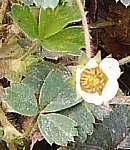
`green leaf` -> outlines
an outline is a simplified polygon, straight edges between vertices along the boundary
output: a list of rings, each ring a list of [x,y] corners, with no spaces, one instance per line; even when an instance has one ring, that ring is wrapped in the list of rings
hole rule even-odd
[[[66,83],[64,80],[63,73],[56,71],[51,71],[48,75],[48,76],[44,82],[44,83],[40,92],[41,93],[40,98],[40,104],[42,109],[44,108],[43,112],[56,112],[73,106],[82,101],[82,99],[80,99],[77,97],[76,90],[74,88],[70,88]]]
[[[74,120],[78,123],[78,128],[79,138],[81,142],[84,142],[86,140],[87,136],[87,135],[91,135],[93,132],[93,124],[95,121],[94,117],[90,111],[91,110],[86,109],[85,105],[83,104],[85,103],[81,103],[81,104],[75,106],[75,107],[68,109],[64,111],[63,110],[63,114],[68,116],[70,118]]]
[[[94,126],[94,131],[92,135],[88,136],[88,137],[84,143],[82,143],[78,140],[75,145],[70,144],[66,149],[63,148],[63,150],[108,150],[120,149],[122,150],[129,149],[130,145],[130,133],[129,129],[130,125],[130,106],[126,105],[112,105],[112,110],[109,116],[110,117],[104,118],[103,122],[97,122]]]
[[[33,0],[36,5],[44,8],[50,7],[48,8],[55,8],[58,4],[59,0]]]
[[[65,149],[63,148],[57,150],[114,150],[114,147],[111,146],[112,142],[111,136],[108,128],[102,125],[103,124],[97,124],[99,125],[95,125],[94,132],[92,135],[88,136],[87,140],[83,143],[79,141],[76,142],[75,145],[70,144],[70,146],[67,146]]]
[[[6,93],[5,97],[6,101],[9,105],[14,111],[19,113],[23,115],[30,116],[35,116],[37,113],[37,105],[35,97],[33,91],[33,89],[26,84],[12,84],[11,87],[10,87],[6,89]]]
[[[125,136],[127,135],[127,129],[130,125],[130,107],[126,105],[118,105],[112,110],[114,111],[110,114],[109,118],[105,118],[103,121],[103,124],[108,127],[112,138],[112,141],[116,144],[118,144],[121,139]]]
[[[54,66],[50,63],[43,62],[42,64],[41,62],[36,64],[35,64],[30,67],[28,71],[24,80],[23,79],[23,83],[28,84],[34,92],[35,94],[39,94],[40,92],[40,90],[44,81],[48,74],[52,69]]]
[[[109,149],[116,149],[118,144],[127,137],[129,131],[128,129],[130,125],[130,107],[126,105],[117,105],[113,107],[113,112],[112,110],[109,116],[110,117],[104,118],[102,124],[97,124],[95,129],[93,135],[88,137],[85,143],[87,145],[91,145],[99,147],[106,150]]]
[[[83,33],[82,28],[78,27],[70,27],[72,28],[68,28],[64,29],[56,34],[48,38],[42,40],[42,44],[44,48],[54,52],[65,52],[72,55],[80,55],[80,49],[84,47],[84,37]]]
[[[94,106],[92,110],[91,110],[94,115],[96,118],[96,119],[104,121],[103,120],[103,119],[109,116],[111,111],[111,109],[106,107],[100,106],[95,106],[95,108]]]
[[[13,5],[13,6],[11,10],[11,15],[14,20],[21,29],[31,38],[36,39],[38,36],[38,26],[35,18],[33,17],[32,12],[29,6],[26,5],[24,6],[17,4]]]
[[[72,3],[66,3],[63,5],[61,5],[55,8],[54,10],[50,8],[45,9],[41,8],[40,12],[39,29],[39,36],[42,41],[43,39],[53,35],[57,33],[63,29],[68,23],[78,19],[80,19],[80,13],[75,0],[72,0]]]
[[[74,142],[74,136],[78,136],[78,133],[76,128],[75,128],[77,125],[77,123],[73,120],[63,115],[54,113],[49,113],[51,114],[41,115],[39,116],[38,121],[38,125],[41,132],[49,144],[53,144],[54,143],[58,145],[67,146],[67,143],[70,142]]]
[[[43,111],[44,112],[55,112],[63,110],[71,107],[83,101],[81,100],[83,99],[79,99],[75,97],[75,94],[73,90],[71,89],[67,89],[65,92],[65,90],[61,93],[58,94],[56,98],[52,99],[54,100],[52,101],[47,105]]]
[[[24,149],[25,145],[24,141],[25,143],[25,141],[26,140],[20,137],[16,137],[14,140],[14,143],[19,147]]]
[[[68,70],[65,66],[61,65],[55,65],[51,63],[45,62],[41,62],[36,64],[35,64],[30,67],[25,77],[22,82],[25,84],[27,84],[38,97],[37,97],[39,100],[40,105],[41,103],[41,109],[43,110],[44,107],[52,101],[55,100],[54,97],[59,97],[58,96],[59,89],[61,92],[62,90],[62,83],[63,81],[63,86],[64,88],[64,79],[62,78],[69,76],[68,71]],[[55,70],[56,70],[57,74],[56,74],[57,76],[51,79],[50,77],[51,73]],[[68,107],[75,104],[79,102],[78,100],[76,101],[75,101],[68,106],[69,105],[63,107]],[[57,88],[54,88],[55,87]]]
[[[83,150],[85,150],[85,147],[91,150],[98,150],[96,149],[102,150],[115,149],[111,147],[112,141],[111,135],[109,131],[109,130],[110,129],[105,126],[101,124],[97,125],[96,124],[95,129],[93,135],[88,137],[85,143],[80,145],[78,148],[80,149],[80,148],[84,147]]]
[[[46,79],[47,80],[45,80],[40,92],[40,105],[42,110],[47,104],[49,104],[52,100],[53,102],[53,100],[59,93],[63,87],[63,83],[62,76],[59,74],[57,72],[56,76],[54,72],[53,74],[53,69],[48,75]]]

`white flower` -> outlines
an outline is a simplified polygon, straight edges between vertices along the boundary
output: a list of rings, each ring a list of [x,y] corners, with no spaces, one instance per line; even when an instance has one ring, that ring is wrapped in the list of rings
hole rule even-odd
[[[118,61],[113,58],[104,58],[99,65],[93,57],[85,66],[81,68],[82,67],[77,68],[76,75],[76,88],[77,92],[83,99],[89,103],[93,103],[97,105],[100,105],[107,102],[113,98],[116,94],[119,88],[118,82],[117,80],[120,76],[121,72]]]

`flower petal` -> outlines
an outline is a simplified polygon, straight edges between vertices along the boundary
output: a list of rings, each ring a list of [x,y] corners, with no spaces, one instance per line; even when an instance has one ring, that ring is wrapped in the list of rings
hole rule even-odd
[[[76,88],[78,91],[78,88],[80,92],[80,81],[81,69],[79,68],[77,68],[76,73]]]
[[[108,82],[107,82],[105,87],[104,88],[102,92],[102,97],[104,102],[108,102],[109,101],[116,95],[119,88],[119,85],[117,80],[108,80]]]
[[[89,93],[82,91],[81,90],[80,95],[86,102],[95,104],[96,105],[100,105],[104,102],[102,96],[101,96],[97,93]]]
[[[99,66],[106,75],[108,78],[109,79],[114,79],[112,78],[117,79],[120,77],[121,71],[119,67],[119,63],[116,59],[112,58],[104,58],[101,62]]]

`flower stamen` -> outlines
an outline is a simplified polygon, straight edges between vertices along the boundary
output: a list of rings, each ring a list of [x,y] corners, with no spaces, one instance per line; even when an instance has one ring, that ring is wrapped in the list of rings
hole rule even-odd
[[[91,69],[86,68],[86,69],[82,71],[80,78],[80,85],[82,90],[89,93],[97,93],[95,92],[101,93],[104,88],[107,81],[108,80],[106,76],[99,67],[95,67],[97,68],[89,68]]]

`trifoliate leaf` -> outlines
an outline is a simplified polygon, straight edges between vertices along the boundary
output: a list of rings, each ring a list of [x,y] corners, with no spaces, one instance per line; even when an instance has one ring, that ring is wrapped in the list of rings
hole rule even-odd
[[[36,20],[32,14],[32,12],[29,6],[26,5],[24,6],[17,4],[13,5],[13,6],[11,10],[11,15],[14,20],[21,29],[31,38],[36,39],[38,36],[38,27],[37,22]]]
[[[33,92],[33,89],[26,84],[18,83],[20,84],[12,84],[11,87],[10,87],[6,89],[6,93],[5,97],[6,101],[8,104],[14,111],[19,113],[23,115],[29,116],[33,116],[37,114],[37,105],[35,96]]]
[[[99,147],[101,147],[101,149],[116,149],[118,144],[127,136],[129,131],[128,129],[130,125],[130,107],[126,105],[118,105],[114,107],[109,116],[110,117],[104,118],[102,124],[97,124],[95,129],[93,135],[86,139],[86,145],[91,145]]]
[[[42,41],[43,39],[53,35],[59,32],[60,31],[69,23],[80,18],[80,13],[76,3],[75,0],[72,0],[72,3],[68,3],[68,2],[64,4],[57,7],[54,10],[50,8],[45,9],[41,8],[40,12],[39,25],[39,36]]]
[[[51,51],[56,52],[65,52],[72,55],[80,55],[80,49],[84,47],[84,35],[82,29],[83,28],[77,27],[70,27],[72,28],[67,28],[62,30],[56,34],[54,34],[54,35],[42,40],[42,43],[43,47]]]
[[[113,113],[112,110],[108,118],[104,118],[103,122],[98,122],[93,126],[95,126],[93,134],[89,136],[88,137],[84,143],[81,143],[79,140],[74,146],[74,144],[71,146],[69,146],[65,149],[63,148],[62,150],[98,150],[111,150],[118,149],[118,148],[122,150],[127,149],[129,149],[130,145],[129,144],[129,136],[130,116],[130,106],[124,105],[118,105],[113,107]]]
[[[59,69],[57,64],[57,68],[56,66],[50,63],[44,62],[41,62],[34,64],[29,68],[28,67],[28,71],[25,76],[25,78],[20,82],[22,83],[16,84],[12,84],[11,87],[7,88],[6,95],[6,99],[8,104],[16,111],[22,114],[27,115],[34,115],[36,112],[36,102],[39,98],[38,94],[39,96],[43,83],[44,85],[44,81],[48,76],[48,75],[52,70],[53,69],[58,69],[62,71],[63,73],[65,67],[62,67],[62,70],[59,66]],[[52,98],[51,97],[49,101],[47,104],[52,100],[54,99]],[[38,96],[36,101],[35,95],[36,96]],[[53,85],[48,85],[51,86],[53,87]],[[47,90],[47,94],[48,96],[48,92]],[[74,103],[76,103],[75,101]],[[50,92],[51,94],[51,91]],[[72,106],[72,103],[71,104]]]
[[[50,113],[50,114],[43,115],[41,114],[38,119],[38,125],[41,132],[49,144],[53,144],[54,143],[58,145],[67,146],[67,143],[70,142],[74,142],[74,136],[78,136],[78,132],[76,128],[77,124],[75,121],[63,115],[54,113]]]
[[[75,106],[75,107],[68,109],[64,111],[63,112],[64,115],[66,115],[77,122],[78,124],[78,129],[79,137],[82,143],[83,142],[86,140],[87,136],[87,135],[91,135],[93,132],[93,124],[95,121],[93,114],[89,111],[91,110],[86,109],[85,105],[83,104],[85,103],[81,103],[81,104]]]

